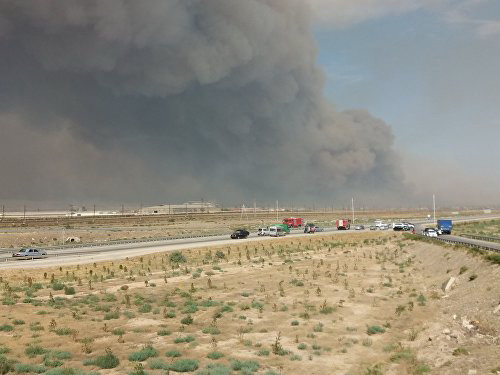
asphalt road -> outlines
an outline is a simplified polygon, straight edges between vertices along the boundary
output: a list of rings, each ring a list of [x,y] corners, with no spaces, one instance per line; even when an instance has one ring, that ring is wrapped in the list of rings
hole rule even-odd
[[[256,233],[252,233],[249,238],[237,240],[229,239],[229,235],[178,239],[173,240],[136,242],[121,244],[114,244],[110,245],[69,248],[47,250],[48,256],[43,259],[33,259],[17,260],[13,261],[10,252],[3,252],[0,256],[0,269],[21,269],[36,268],[74,264],[81,264],[102,261],[123,259],[129,257],[137,256],[159,252],[198,248],[208,246],[219,246],[232,245],[256,240],[263,241],[269,241],[275,239],[272,237],[259,237]],[[499,218],[498,216],[485,216],[453,218],[453,222],[461,222]],[[433,226],[435,223],[425,220],[412,221],[415,223],[417,233],[427,226]],[[312,236],[315,234],[306,234],[299,230],[293,230],[288,236],[297,237],[303,237]],[[325,228],[324,232],[340,234],[353,233],[353,230],[345,231],[339,231],[335,228]],[[474,240],[455,236],[449,236],[460,239],[460,241],[475,241],[484,243],[485,241]],[[365,231],[369,231],[369,225],[365,224]]]
[[[487,247],[496,251],[500,252],[500,243],[478,240],[459,236],[451,235],[441,235],[439,237],[445,240],[449,240],[463,242],[482,247]]]
[[[244,243],[257,240],[262,241],[271,241],[275,239],[274,237],[260,237],[255,232],[246,239],[233,240],[229,238],[229,235],[172,240],[168,240],[161,242],[145,242],[103,246],[95,247],[85,247],[62,249],[47,251],[48,255],[45,259],[19,259],[13,260],[10,253],[5,253],[0,256],[0,270],[5,269],[23,269],[47,267],[74,264],[80,264],[91,263],[101,261],[116,260],[153,253],[197,248],[209,246],[224,246]],[[313,236],[316,234],[305,234],[300,229],[292,232],[286,237],[304,237]],[[329,233],[333,232],[339,235],[350,233],[354,231],[338,231],[335,229],[325,229],[324,233]]]

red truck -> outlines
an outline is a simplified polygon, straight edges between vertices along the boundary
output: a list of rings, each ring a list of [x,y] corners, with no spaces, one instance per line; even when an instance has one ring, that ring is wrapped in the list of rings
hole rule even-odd
[[[350,220],[348,219],[340,219],[336,220],[336,226],[338,230],[346,230],[350,229]]]
[[[287,218],[283,219],[283,224],[289,225],[288,226],[289,228],[293,228],[302,227],[303,225],[303,220],[302,218],[298,218],[290,217],[292,218]]]

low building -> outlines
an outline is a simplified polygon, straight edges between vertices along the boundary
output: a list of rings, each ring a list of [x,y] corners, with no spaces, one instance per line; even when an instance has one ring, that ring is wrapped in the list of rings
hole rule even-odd
[[[191,201],[181,204],[162,204],[160,205],[142,208],[142,214],[171,214],[194,213],[206,213],[221,212],[221,208],[216,204],[212,202],[205,202]]]

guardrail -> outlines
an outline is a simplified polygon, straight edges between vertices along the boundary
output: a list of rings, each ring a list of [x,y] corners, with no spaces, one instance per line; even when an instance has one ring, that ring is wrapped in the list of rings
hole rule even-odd
[[[460,234],[461,237],[464,237],[479,240],[491,242],[500,242],[500,238],[496,237],[489,236],[485,236],[469,234]]]
[[[43,247],[33,246],[39,249],[47,251],[54,250],[68,250],[82,248],[87,248],[104,247],[116,245],[137,244],[157,243],[160,242],[177,240],[201,238],[213,238],[223,236],[227,236],[229,237],[227,231],[222,233],[184,236],[162,237],[147,239],[125,240],[119,240],[95,243],[75,244],[56,246]],[[48,254],[48,257],[63,255],[87,255],[89,252],[79,251],[68,254],[56,253]],[[16,250],[14,249],[4,249],[0,249],[0,255],[11,254]],[[0,260],[1,261],[7,261],[23,259],[24,258],[13,258],[7,257]],[[301,231],[292,229],[290,233],[296,233]],[[330,231],[332,228],[324,228],[324,231]]]
[[[479,244],[467,241],[465,240],[467,239],[461,240],[452,239],[441,237],[428,237],[424,235],[420,234],[416,234],[419,236],[424,237],[428,239],[436,240],[452,244],[468,246],[469,247],[481,249],[500,253],[500,249],[490,246],[483,244]]]
[[[82,243],[54,246],[42,247],[36,246],[32,246],[46,251],[53,250],[60,250],[82,248],[87,248],[109,246],[127,244],[138,244],[152,242],[158,242],[174,240],[196,238],[216,237],[218,236],[227,235],[227,231],[223,233],[211,234],[196,235],[182,236],[164,237],[160,237],[147,239],[123,240],[114,240],[105,242],[87,243]],[[2,248],[0,250],[0,254],[11,253],[17,250],[13,249],[10,249]]]

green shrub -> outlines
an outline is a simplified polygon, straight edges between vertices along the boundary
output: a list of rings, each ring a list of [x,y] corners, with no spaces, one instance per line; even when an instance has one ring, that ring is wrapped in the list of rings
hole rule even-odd
[[[225,356],[224,355],[224,354],[220,352],[216,351],[214,351],[207,354],[207,358],[215,360],[219,359]]]
[[[109,312],[105,314],[103,319],[105,320],[118,319],[119,319],[120,315],[119,311],[112,311],[114,312]]]
[[[425,306],[427,300],[425,296],[422,294],[421,294],[417,297],[417,301],[420,306]]]
[[[34,373],[39,374],[44,373],[48,370],[43,366],[39,365],[27,364],[15,364],[14,367],[14,371],[17,373]]]
[[[256,300],[252,301],[251,306],[252,308],[257,309],[262,309],[264,306],[264,304],[258,301],[254,301]]]
[[[51,369],[45,372],[44,375],[99,375],[99,373],[95,372],[84,372],[78,369],[70,368],[54,368],[56,369]]]
[[[165,329],[161,329],[157,331],[157,335],[160,336],[167,336],[171,334],[171,332],[169,330]]]
[[[164,360],[156,358],[151,360],[148,363],[149,368],[153,369],[157,369],[168,370],[169,368],[169,366]]]
[[[187,315],[187,316],[181,319],[181,324],[188,325],[192,324],[193,322],[193,317],[192,319],[191,315]]]
[[[115,356],[110,349],[107,349],[105,354],[101,356],[99,356],[95,359],[94,364],[98,367],[102,369],[109,369],[114,368],[118,366],[120,361],[119,361],[118,357]]]
[[[314,332],[322,332],[323,330],[323,323],[320,322],[314,326],[313,329]]]
[[[28,357],[32,358],[38,355],[46,354],[47,352],[47,350],[39,346],[29,346],[25,349],[25,353]]]
[[[424,364],[417,364],[414,369],[415,373],[417,374],[421,374],[426,373],[431,371],[431,369],[428,365]]]
[[[44,355],[44,365],[48,367],[58,367],[64,364],[63,363],[63,362],[55,358],[52,358],[52,357],[49,352],[49,354]]]
[[[189,343],[195,341],[195,338],[193,336],[187,335],[189,336],[179,337],[178,337],[174,339],[174,343]]]
[[[299,325],[299,321],[295,320],[294,319],[291,323],[292,326],[298,326]]]
[[[302,343],[298,344],[297,348],[300,350],[304,350],[307,349],[307,345],[305,343]]]
[[[371,335],[375,334],[384,333],[385,331],[386,330],[382,327],[377,325],[375,325],[367,327],[367,334]]]
[[[257,353],[258,356],[269,356],[270,352],[269,350],[265,349],[260,349]]]
[[[200,303],[201,306],[204,307],[212,307],[220,305],[220,303],[216,301],[209,299],[210,300],[205,300]]]
[[[176,312],[174,311],[168,311],[165,316],[168,318],[175,318],[176,316]]]
[[[115,335],[120,336],[125,334],[125,330],[121,328],[116,328],[112,330],[113,335]]]
[[[63,290],[65,286],[64,284],[57,281],[56,281],[52,283],[51,286],[54,291],[58,291]]]
[[[464,348],[460,347],[455,349],[454,350],[452,353],[453,356],[467,355],[470,353]]]
[[[71,335],[74,331],[74,329],[69,328],[65,327],[61,327],[54,330],[55,333],[60,336],[64,336]]]
[[[231,373],[231,369],[224,365],[219,363],[213,363],[209,364],[203,369],[196,372],[196,375],[230,375]]]
[[[14,329],[13,325],[5,324],[0,326],[0,331],[2,331],[6,332],[13,331]]]
[[[25,321],[24,320],[16,319],[17,320],[13,320],[13,324],[16,325],[24,325],[25,323]]]
[[[102,301],[109,302],[116,302],[117,300],[116,296],[113,294],[109,293],[105,293],[101,298]]]
[[[0,355],[0,374],[6,374],[9,372],[14,370],[14,361],[11,360],[2,355]]]
[[[150,304],[146,303],[145,303],[139,307],[138,311],[141,313],[148,313],[152,311],[152,306]]]
[[[76,294],[75,288],[74,287],[70,287],[64,286],[64,294],[67,295],[72,295]]]
[[[131,319],[135,317],[135,314],[131,311],[125,311],[124,310],[123,315],[129,319]]]
[[[486,260],[492,263],[500,265],[500,254],[488,254],[490,255],[486,255],[485,258]]]
[[[182,355],[180,351],[176,350],[170,350],[165,353],[165,356],[173,358],[176,357],[181,357]]]
[[[186,259],[184,255],[179,251],[175,251],[170,254],[169,259],[171,263],[186,263],[187,260]]]
[[[208,334],[215,335],[220,334],[220,329],[214,326],[210,326],[202,329],[202,331],[204,334]]]
[[[260,366],[261,365],[257,362],[252,360],[243,361],[235,360],[231,360],[231,368],[235,371],[240,371],[241,374],[252,374],[258,370]]]
[[[0,346],[0,355],[3,354],[9,353],[11,351],[10,348],[4,346]]]
[[[198,311],[198,308],[196,303],[192,301],[187,301],[183,310],[182,309],[182,313],[186,314],[190,314],[194,313]]]
[[[132,353],[128,356],[128,360],[131,361],[141,362],[146,360],[147,359],[152,357],[156,357],[159,353],[151,346],[147,346],[137,352]]]
[[[198,368],[199,364],[198,360],[190,359],[180,359],[174,362],[169,366],[171,371],[172,370],[178,372],[190,372],[194,371]]]
[[[404,348],[398,351],[390,357],[390,361],[394,362],[407,361],[414,361],[415,357],[414,353],[408,348]]]

